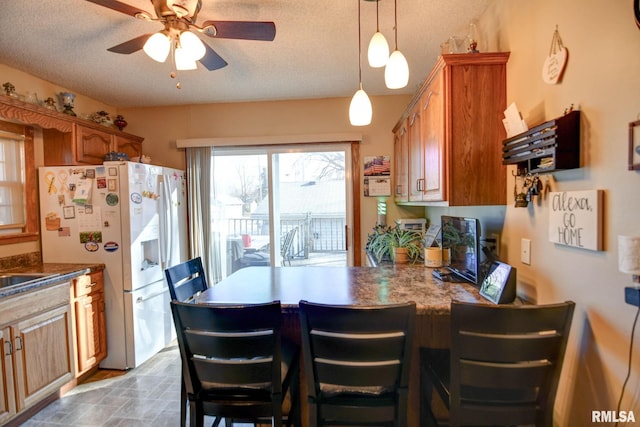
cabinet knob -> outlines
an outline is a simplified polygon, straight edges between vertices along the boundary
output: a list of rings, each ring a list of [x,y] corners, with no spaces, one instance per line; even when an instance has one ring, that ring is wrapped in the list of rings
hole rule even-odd
[[[12,345],[10,341],[5,341],[5,356],[10,356],[13,352]]]

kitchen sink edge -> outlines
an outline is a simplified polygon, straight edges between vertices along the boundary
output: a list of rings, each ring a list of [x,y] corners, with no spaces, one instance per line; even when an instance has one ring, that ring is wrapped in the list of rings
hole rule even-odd
[[[23,282],[0,287],[0,298],[9,296],[29,291],[56,283],[67,281],[79,276],[104,269],[104,264],[76,264],[54,263],[43,263],[43,264],[27,266],[0,271],[0,278],[4,277],[31,276],[32,278]]]

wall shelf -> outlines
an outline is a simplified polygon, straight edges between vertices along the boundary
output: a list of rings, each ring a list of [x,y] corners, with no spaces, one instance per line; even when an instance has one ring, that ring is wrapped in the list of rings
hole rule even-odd
[[[507,139],[503,141],[503,165],[517,164],[519,173],[546,173],[559,170],[580,168],[580,111],[572,111],[563,116],[543,123],[525,132]]]

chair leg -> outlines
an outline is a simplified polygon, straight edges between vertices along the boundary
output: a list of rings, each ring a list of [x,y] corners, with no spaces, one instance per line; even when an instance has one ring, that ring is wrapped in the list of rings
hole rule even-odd
[[[181,378],[181,391],[180,402],[181,406],[180,413],[181,420],[180,421],[180,426],[182,427],[186,427],[187,404],[187,397],[186,388],[184,382]]]
[[[420,373],[420,427],[438,427],[438,422],[431,408],[433,395],[432,393],[433,389],[433,385],[423,368],[421,366]]]

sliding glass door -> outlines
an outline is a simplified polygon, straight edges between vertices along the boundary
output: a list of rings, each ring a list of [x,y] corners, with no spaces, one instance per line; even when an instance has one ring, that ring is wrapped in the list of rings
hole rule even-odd
[[[211,200],[214,220],[213,229],[225,249],[220,251],[220,262],[224,276],[246,267],[260,265],[295,267],[308,265],[335,266],[353,265],[353,254],[349,251],[348,242],[352,240],[352,197],[350,148],[348,144],[313,145],[304,145],[219,149],[214,149],[213,170],[214,182]]]

